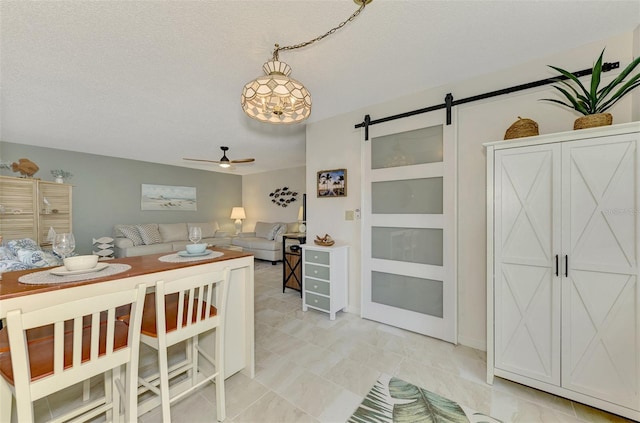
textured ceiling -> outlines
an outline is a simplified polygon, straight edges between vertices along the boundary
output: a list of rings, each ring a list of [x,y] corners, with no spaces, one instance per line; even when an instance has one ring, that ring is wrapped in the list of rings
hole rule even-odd
[[[256,163],[238,166],[230,172],[245,174],[305,165],[304,125],[276,126],[256,122],[244,115],[239,104],[242,85],[261,74],[262,63],[270,58],[274,43],[289,45],[315,38],[348,17],[358,7],[352,0],[219,1],[5,1],[0,2],[1,140],[5,141],[217,171],[219,167],[185,162],[181,157],[220,159],[219,145],[230,146],[229,158],[256,157]],[[292,77],[304,83],[314,97],[310,123],[429,88],[483,74],[632,30],[640,21],[640,1],[428,1],[374,0],[354,22],[322,41],[302,49],[281,53],[280,58],[293,68]]]

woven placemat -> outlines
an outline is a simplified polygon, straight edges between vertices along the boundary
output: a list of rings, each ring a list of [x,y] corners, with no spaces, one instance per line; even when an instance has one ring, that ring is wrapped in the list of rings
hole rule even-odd
[[[180,256],[176,253],[171,254],[160,257],[158,260],[163,262],[178,263],[190,262],[203,260],[207,260],[220,257],[224,255],[224,253],[216,251],[212,251],[211,254],[201,256],[193,257],[186,257]]]
[[[61,276],[50,274],[51,269],[27,274],[22,276],[18,279],[18,282],[26,284],[53,284],[75,282],[111,276],[128,270],[132,267],[126,264],[114,263],[108,265],[105,269],[95,272],[82,274]]]

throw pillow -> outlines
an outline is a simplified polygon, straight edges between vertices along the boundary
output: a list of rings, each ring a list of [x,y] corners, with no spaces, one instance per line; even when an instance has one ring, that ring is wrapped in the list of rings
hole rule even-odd
[[[163,242],[184,241],[188,240],[188,232],[186,223],[176,223],[172,224],[159,224],[159,231]]]
[[[15,255],[17,255],[17,252],[21,249],[26,249],[34,251],[39,249],[37,243],[33,240],[29,238],[23,238],[25,239],[10,240],[7,244],[7,246],[11,252]]]
[[[278,240],[284,233],[287,233],[287,229],[288,227],[286,223],[283,223],[279,225],[275,233],[274,234],[274,240]]]
[[[157,224],[144,224],[140,225],[135,225],[141,237],[144,244],[148,245],[161,243],[161,236]]]
[[[137,228],[133,225],[120,225],[116,228],[123,236],[131,240],[135,246],[143,245],[143,241]]]

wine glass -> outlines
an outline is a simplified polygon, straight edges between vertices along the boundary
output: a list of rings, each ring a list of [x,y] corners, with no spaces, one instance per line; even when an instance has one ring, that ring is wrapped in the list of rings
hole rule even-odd
[[[201,229],[200,227],[190,227],[189,230],[189,240],[195,244],[199,243],[202,238],[202,234]]]
[[[58,254],[64,259],[75,250],[75,239],[73,233],[57,233],[55,236],[53,246],[53,250]]]

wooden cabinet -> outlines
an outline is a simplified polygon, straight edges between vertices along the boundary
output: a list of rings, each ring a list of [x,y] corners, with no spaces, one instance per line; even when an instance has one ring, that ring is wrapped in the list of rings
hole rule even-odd
[[[302,253],[301,249],[299,249],[299,245],[306,243],[306,234],[300,233],[287,233],[282,235],[283,271],[283,294],[287,288],[293,289],[300,292],[301,297],[302,295],[302,263],[301,259]],[[287,243],[292,240],[296,243]],[[295,246],[295,251],[290,247]]]
[[[72,185],[62,184],[34,179],[19,178],[0,176],[0,233],[5,241],[14,239],[29,238],[36,240],[40,246],[49,246],[47,239],[49,229],[53,227],[56,232],[72,232]]]
[[[303,311],[307,311],[308,307],[325,312],[330,314],[330,320],[334,320],[337,311],[346,309],[348,294],[348,246],[337,246],[325,247],[314,245],[302,245],[303,277]]]
[[[640,293],[638,264],[640,260],[640,124],[636,123],[524,139],[516,141],[487,144],[488,220],[487,304],[488,314],[488,381],[499,376],[635,419],[640,419]]]

